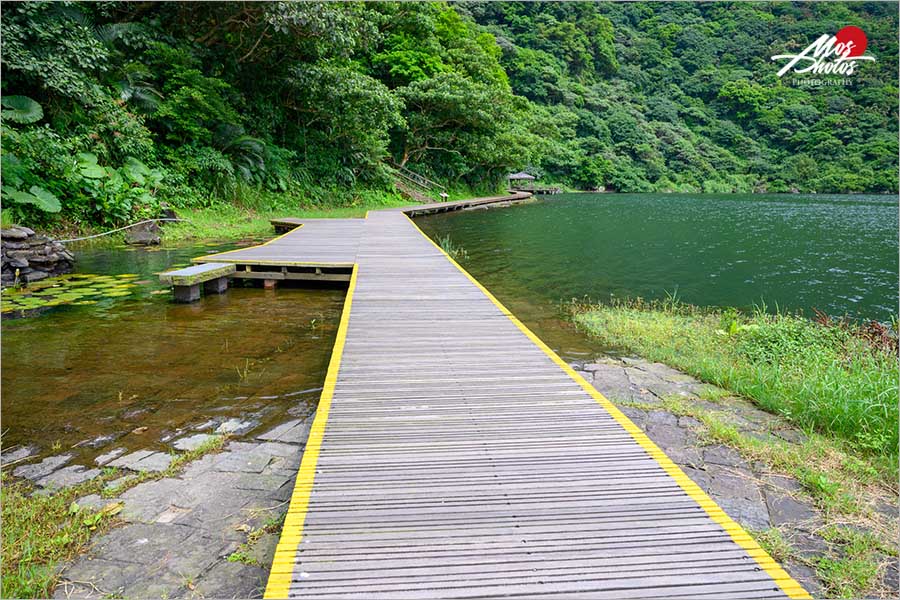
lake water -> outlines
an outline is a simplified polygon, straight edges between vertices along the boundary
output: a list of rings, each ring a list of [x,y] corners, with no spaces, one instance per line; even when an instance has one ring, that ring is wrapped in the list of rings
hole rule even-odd
[[[172,250],[76,250],[78,272],[96,274],[138,274],[128,296],[113,295],[94,304],[57,306],[35,317],[3,320],[2,357],[3,448],[33,443],[44,454],[70,452],[76,455],[72,463],[91,464],[93,457],[114,448],[167,450],[166,439],[179,431],[207,425],[209,431],[230,418],[245,422],[259,431],[314,410],[325,375],[345,293],[344,289],[263,289],[235,287],[224,294],[204,297],[200,302],[187,305],[172,303],[171,294],[159,283],[155,273],[213,251],[231,249],[234,245],[184,247]]]
[[[676,194],[563,194],[508,209],[446,213],[416,220],[424,230],[435,239],[445,235],[469,254],[460,262],[503,301],[521,305],[526,312],[535,313],[534,307],[585,296],[601,302],[613,296],[658,299],[674,293],[685,302],[707,306],[734,306],[747,309],[764,302],[769,309],[800,310],[811,316],[813,307],[831,314],[886,321],[898,312],[898,197],[871,195],[698,195]]]
[[[167,449],[166,439],[179,431],[235,419],[252,422],[258,430],[314,410],[329,359],[344,296],[344,289],[280,289],[273,291],[236,287],[190,305],[175,305],[154,274],[198,256],[236,245],[189,246],[177,249],[77,250],[79,272],[100,275],[134,274],[124,283],[99,279],[87,284],[98,291],[83,305],[61,305],[26,319],[4,319],[2,346],[3,448],[34,443],[42,454],[73,452],[75,463],[91,464],[93,457],[112,448]],[[722,196],[581,194],[560,196],[508,208],[445,214],[416,220],[432,238],[448,236],[469,255],[459,261],[544,340],[567,360],[586,359],[607,350],[574,329],[559,309],[559,301],[588,296],[597,300],[630,296],[661,299],[668,291],[693,304],[749,307],[763,298],[769,305],[886,320],[896,313],[898,276],[897,199],[878,196]]]

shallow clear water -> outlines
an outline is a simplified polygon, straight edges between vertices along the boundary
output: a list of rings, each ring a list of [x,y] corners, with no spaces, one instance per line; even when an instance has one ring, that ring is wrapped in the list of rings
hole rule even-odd
[[[4,319],[2,346],[2,447],[36,443],[44,453],[74,451],[78,461],[87,464],[93,456],[116,447],[166,449],[162,440],[179,430],[232,417],[253,421],[259,430],[291,418],[290,414],[305,414],[315,406],[325,374],[344,297],[344,289],[279,289],[274,291],[236,287],[221,295],[206,296],[198,303],[183,306],[172,302],[170,293],[153,294],[162,289],[155,273],[212,251],[235,246],[188,246],[174,250],[118,250],[76,251],[78,272],[101,274],[140,273],[136,293],[87,306],[62,306],[26,319]],[[84,443],[110,433],[121,438],[95,449]]]
[[[438,214],[416,220],[420,227],[434,239],[445,235],[469,254],[460,262],[526,322],[553,340],[560,325],[554,320],[559,302],[585,297],[602,302],[613,296],[658,299],[675,292],[682,301],[701,305],[749,308],[764,301],[771,311],[776,307],[812,314],[812,307],[833,314],[888,321],[898,310],[898,197],[865,195],[694,195],[672,194],[564,194],[509,208]],[[583,350],[577,336],[555,340],[561,352],[576,355]]]

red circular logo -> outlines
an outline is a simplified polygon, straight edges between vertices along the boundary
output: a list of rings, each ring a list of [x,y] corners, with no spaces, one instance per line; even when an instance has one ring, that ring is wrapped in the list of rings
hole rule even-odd
[[[849,56],[851,57],[864,55],[867,45],[867,38],[863,30],[855,26],[847,26],[836,32],[835,37],[837,42],[845,45],[852,44],[850,49]]]

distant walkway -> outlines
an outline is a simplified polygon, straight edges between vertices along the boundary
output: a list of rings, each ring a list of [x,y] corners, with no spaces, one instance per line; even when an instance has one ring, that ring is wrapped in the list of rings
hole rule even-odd
[[[806,598],[808,594],[622,413],[555,354],[475,280],[418,230],[405,213],[433,210],[424,207],[370,212],[365,220],[279,221],[283,226],[303,226],[264,245],[198,259],[262,268],[350,267],[350,285],[325,385],[302,461],[266,591],[266,597],[413,599],[497,597],[632,598]],[[510,200],[503,197],[468,202],[486,204]],[[450,209],[451,203],[439,203],[434,210]]]

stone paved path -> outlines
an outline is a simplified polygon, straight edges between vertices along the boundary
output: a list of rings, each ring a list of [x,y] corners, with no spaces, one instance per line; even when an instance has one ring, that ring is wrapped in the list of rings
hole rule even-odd
[[[289,421],[249,441],[232,441],[219,453],[205,456],[187,466],[180,476],[140,484],[122,494],[118,499],[103,499],[95,495],[84,498],[78,503],[100,507],[109,502],[124,501],[124,508],[119,516],[127,523],[96,539],[86,555],[65,570],[54,598],[100,598],[109,596],[131,598],[179,598],[183,597],[250,598],[261,597],[278,534],[265,534],[253,547],[251,555],[261,566],[228,561],[228,557],[247,539],[247,533],[286,511],[311,419]],[[180,443],[186,450],[196,446],[204,440],[193,436]],[[133,459],[138,468],[147,459],[144,455]]]

